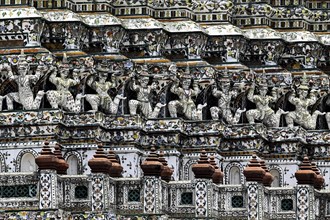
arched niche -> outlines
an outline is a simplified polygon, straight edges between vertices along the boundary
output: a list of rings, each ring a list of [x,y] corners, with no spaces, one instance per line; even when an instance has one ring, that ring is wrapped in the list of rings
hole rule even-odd
[[[235,166],[234,166],[230,168],[229,173],[229,184],[232,185],[237,185],[241,184],[241,176],[239,167]]]
[[[272,169],[271,171],[270,169],[270,173],[274,178],[274,179],[271,185],[271,187],[280,187],[281,183],[280,185],[281,181],[280,183],[280,174],[278,170],[274,169]]]
[[[238,162],[232,162],[227,165],[226,166],[224,170],[225,180],[225,184],[232,184],[230,185],[237,184],[244,184],[245,180],[243,174],[243,169],[244,169],[242,165]]]
[[[68,171],[67,169],[67,174],[70,175],[75,175],[79,174],[79,161],[77,156],[72,154],[73,155],[68,156],[67,161],[67,162],[69,166]]]
[[[6,172],[6,167],[5,158],[1,152],[0,154],[0,172]]]
[[[20,166],[20,172],[36,172],[38,168],[36,163],[35,162],[35,158],[33,154],[31,153],[26,153],[21,157]]]

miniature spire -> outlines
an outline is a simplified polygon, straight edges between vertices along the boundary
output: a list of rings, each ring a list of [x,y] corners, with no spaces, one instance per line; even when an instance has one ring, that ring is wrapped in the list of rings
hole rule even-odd
[[[36,157],[35,161],[38,166],[39,170],[57,170],[58,160],[57,158],[52,151],[49,146],[49,142],[47,141],[45,141],[43,147],[39,156],[37,157]]]
[[[212,179],[213,183],[219,184],[223,182],[223,174],[220,169],[216,163],[214,155],[211,155],[210,158],[210,163],[215,169],[215,171],[213,175],[212,174]]]
[[[166,160],[164,156],[164,152],[162,150],[159,155],[159,160],[163,165],[163,169],[161,173],[161,179],[167,182],[169,182],[171,179],[172,173],[173,175],[173,170],[169,167]]]
[[[163,168],[163,164],[159,161],[159,157],[157,153],[156,154],[155,149],[156,148],[152,147],[150,152],[148,156],[145,161],[141,164],[141,169],[142,169],[145,176],[157,176],[157,177],[161,176],[161,173]]]
[[[263,178],[263,181],[262,182],[264,186],[269,187],[270,187],[272,182],[273,182],[274,178],[270,172],[269,171],[266,165],[264,160],[260,160],[260,164],[261,166],[266,172]]]
[[[298,169],[295,173],[295,176],[297,180],[298,184],[304,184],[313,185],[314,181],[314,180],[317,176],[316,174],[312,169],[312,167],[309,160],[307,156],[305,156],[302,163],[299,166],[299,171]]]
[[[94,173],[102,173],[106,174],[110,172],[109,171],[111,167],[112,164],[111,163],[107,157],[104,151],[102,144],[100,144],[99,143],[98,148],[95,153],[93,158],[88,161],[88,164],[91,169],[91,172]]]
[[[120,164],[116,157],[116,155],[114,151],[113,150],[109,150],[108,154],[108,158],[109,160],[112,164],[112,165],[109,171],[109,175],[112,177],[122,177],[122,174],[123,168]]]
[[[315,179],[314,180],[314,187],[319,190],[321,190],[324,186],[324,182],[325,182],[324,178],[321,174],[318,168],[317,167],[315,162],[313,162],[311,163],[312,169],[315,173],[317,175]]]
[[[246,178],[246,181],[250,181],[253,182],[253,181],[261,183],[263,182],[263,179],[266,172],[261,166],[257,159],[256,155],[253,155],[251,161],[250,159],[249,163],[244,169],[243,173]]]
[[[57,173],[60,174],[67,174],[67,170],[69,167],[68,163],[65,161],[62,155],[61,150],[62,148],[60,144],[56,143],[55,146],[54,155],[57,157],[58,161],[57,167],[56,170],[57,168]]]
[[[195,178],[201,178],[208,179],[212,179],[212,177],[215,171],[215,169],[209,162],[206,153],[205,149],[203,149],[201,153],[198,161],[197,164],[192,165],[192,171],[194,172]]]

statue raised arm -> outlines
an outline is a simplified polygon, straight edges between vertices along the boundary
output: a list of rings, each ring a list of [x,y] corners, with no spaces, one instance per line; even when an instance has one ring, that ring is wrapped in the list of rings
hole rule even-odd
[[[9,78],[17,83],[18,87],[18,92],[14,92],[6,94],[6,98],[8,110],[13,110],[13,103],[14,101],[18,103],[23,105],[23,109],[27,110],[36,109],[40,108],[41,101],[44,95],[44,91],[39,91],[35,98],[33,94],[32,86],[38,81],[42,74],[42,70],[38,67],[35,75],[31,74],[28,74],[30,66],[26,60],[26,56],[23,52],[19,56],[19,60],[17,65],[18,75],[14,75],[11,70],[8,72]]]
[[[72,78],[68,78],[70,70],[70,67],[66,59],[66,55],[64,54],[63,60],[57,67],[58,72],[55,69],[51,74],[48,80],[56,86],[56,90],[47,91],[47,98],[52,107],[53,108],[57,108],[61,107],[65,110],[73,112],[80,112],[81,108],[81,100],[84,96],[82,94],[78,94],[75,100],[69,89],[79,84],[80,84],[79,73],[80,75],[80,69],[74,69],[72,74]],[[59,71],[60,77],[56,76]]]
[[[109,71],[111,70],[106,66],[108,65],[103,64],[96,69],[97,76],[95,77],[91,77],[87,80],[87,84],[93,89],[95,90],[97,94],[88,94],[86,95],[86,99],[90,104],[92,108],[92,111],[98,111],[99,107],[112,114],[117,114],[118,110],[118,107],[120,103],[120,100],[126,99],[127,98],[119,94],[117,94],[113,101],[112,99],[108,92],[112,88],[116,88],[117,86],[117,80],[113,78],[109,81],[107,81]],[[97,81],[95,78],[98,77]]]
[[[140,74],[138,80],[134,79],[131,85],[131,90],[135,91],[137,94],[137,98],[138,99],[134,100],[135,99],[129,100],[129,107],[130,115],[134,116],[135,115],[137,114],[137,110],[140,109],[143,116],[147,117],[148,118],[157,118],[162,107],[166,106],[166,104],[158,103],[156,105],[154,109],[153,108],[151,104],[151,99],[150,101],[151,94],[156,88],[156,84],[154,83],[150,84],[152,85],[148,85],[149,83],[149,77],[146,66]]]
[[[288,101],[294,105],[295,106],[295,110],[290,112],[286,115],[286,120],[288,127],[293,127],[295,123],[307,129],[315,129],[316,127],[316,123],[318,115],[322,115],[326,114],[321,112],[317,110],[312,114],[308,111],[308,107],[314,105],[317,101],[317,92],[316,90],[312,90],[308,93],[309,88],[307,85],[306,80],[306,76],[304,75],[301,85],[298,87],[296,93],[292,93],[288,98]]]
[[[230,87],[230,82],[229,78],[224,78],[219,85],[214,85],[213,89],[212,90],[212,95],[217,98],[218,98],[218,106],[214,106],[210,108],[211,116],[213,120],[218,120],[220,116],[226,123],[231,124],[237,124],[239,121],[240,117],[243,112],[245,112],[245,109],[237,109],[233,116],[233,114],[231,110],[231,100],[237,96],[237,91],[235,90],[231,90]],[[220,87],[221,89],[218,88]]]
[[[202,109],[207,105],[199,105],[196,109],[196,105],[193,99],[201,92],[197,83],[192,81],[191,77],[186,73],[186,75],[182,77],[181,78],[181,83],[182,87],[179,86],[179,82],[178,78],[175,78],[173,84],[170,89],[171,92],[177,95],[178,95],[179,99],[177,100],[170,101],[168,106],[171,117],[177,118],[177,113],[181,113],[186,118],[192,120],[202,120]]]
[[[259,95],[255,94],[255,85],[253,84],[249,90],[247,95],[247,99],[252,102],[256,104],[256,109],[254,109],[248,110],[246,114],[248,122],[251,124],[255,123],[255,120],[258,120],[265,124],[266,126],[271,127],[278,127],[280,122],[280,118],[282,114],[287,114],[287,112],[285,112],[281,109],[279,109],[275,114],[275,111],[269,106],[271,103],[275,103],[278,99],[280,90],[273,88],[271,92],[271,95],[267,95],[268,91],[268,89],[267,84],[261,84],[257,87],[259,87]]]

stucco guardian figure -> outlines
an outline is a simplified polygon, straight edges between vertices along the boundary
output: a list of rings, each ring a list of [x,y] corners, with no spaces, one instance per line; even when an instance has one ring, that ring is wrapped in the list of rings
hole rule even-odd
[[[77,69],[73,70],[73,78],[68,78],[70,69],[69,65],[67,62],[66,56],[64,53],[63,61],[58,66],[58,72],[60,73],[60,77],[57,76],[57,72],[55,71],[52,72],[48,80],[56,86],[56,90],[47,91],[47,98],[52,107],[53,108],[57,108],[61,107],[65,110],[72,112],[80,112],[81,108],[81,99],[85,96],[79,93],[75,100],[73,96],[69,90],[70,88],[79,84],[80,82],[79,75],[80,71]]]
[[[200,90],[197,83],[192,81],[191,77],[186,73],[186,75],[182,76],[181,79],[181,87],[180,84],[180,80],[176,77],[174,80],[173,84],[170,89],[171,92],[177,95],[178,95],[179,99],[177,100],[170,101],[168,106],[170,114],[171,117],[175,118],[177,117],[177,113],[183,114],[186,119],[193,120],[202,120],[202,110],[206,105],[207,104],[202,105],[200,104],[196,109],[196,105],[193,99],[200,93]]]
[[[231,110],[231,102],[237,95],[237,90],[235,89],[231,90],[230,87],[230,82],[228,78],[226,78],[221,81],[219,85],[213,85],[212,91],[212,95],[217,98],[218,98],[218,106],[214,106],[210,108],[211,116],[213,120],[218,120],[220,116],[226,123],[231,124],[237,124],[239,121],[241,114],[247,110],[245,109],[237,109],[234,115],[233,114]]]
[[[45,92],[43,91],[39,91],[35,98],[32,91],[32,87],[39,79],[43,73],[43,69],[39,65],[35,74],[28,74],[30,67],[26,60],[26,56],[23,52],[19,56],[19,60],[17,65],[18,75],[14,75],[11,70],[8,71],[9,79],[13,80],[17,83],[18,87],[18,92],[13,92],[6,95],[6,99],[8,108],[8,110],[13,110],[13,103],[14,101],[18,103],[23,105],[23,109],[28,110],[35,109],[39,109],[41,102]]]
[[[148,118],[157,118],[162,107],[166,106],[166,104],[158,103],[156,105],[154,109],[152,107],[150,98],[153,91],[155,91],[157,86],[154,82],[150,85],[149,84],[149,76],[145,67],[143,67],[143,69],[138,78],[136,80],[133,74],[133,80],[130,86],[131,90],[136,92],[137,94],[137,98],[138,99],[134,100],[135,99],[129,100],[129,107],[130,115],[135,116],[137,113],[137,109],[141,110],[142,115]]]
[[[275,103],[278,99],[281,91],[279,89],[273,88],[271,94],[272,95],[267,95],[268,89],[267,84],[260,84],[259,87],[259,95],[255,94],[255,84],[252,84],[252,85],[248,92],[247,96],[248,100],[256,104],[256,109],[252,109],[247,111],[246,116],[249,123],[251,124],[255,123],[255,119],[260,121],[264,124],[269,127],[279,127],[281,115],[283,114],[287,114],[289,112],[286,112],[281,109],[279,109],[275,114],[275,111],[268,104]]]
[[[308,93],[309,88],[307,85],[306,81],[306,77],[304,75],[304,77],[301,84],[297,89],[296,93],[291,93],[287,100],[295,106],[295,110],[290,112],[286,115],[286,120],[288,127],[293,127],[295,123],[307,129],[315,129],[316,127],[317,116],[322,115],[326,114],[317,110],[312,114],[308,111],[308,107],[315,104],[317,101],[317,94],[320,92],[317,90],[312,90]]]
[[[120,103],[120,100],[126,99],[127,98],[119,94],[117,94],[113,101],[112,99],[108,92],[111,88],[116,88],[118,83],[116,79],[112,76],[110,81],[106,81],[108,77],[108,72],[109,74],[110,70],[106,65],[101,65],[96,69],[98,78],[97,80],[95,76],[90,77],[87,81],[87,84],[98,93],[96,94],[88,94],[86,95],[86,99],[90,104],[92,108],[92,111],[98,111],[99,107],[112,114],[117,114],[118,110],[118,107]]]

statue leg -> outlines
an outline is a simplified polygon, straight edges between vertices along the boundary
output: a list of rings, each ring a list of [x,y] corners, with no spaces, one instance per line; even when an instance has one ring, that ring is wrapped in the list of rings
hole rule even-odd
[[[249,123],[249,124],[253,124],[255,123],[255,119],[259,118],[261,115],[260,111],[255,109],[251,110],[250,110],[246,112],[246,116]]]
[[[92,111],[96,111],[94,112],[98,111],[98,107],[100,102],[100,99],[98,95],[91,94],[87,94],[89,95],[85,95],[87,96],[85,97],[87,102],[91,105],[92,109]]]
[[[47,96],[47,99],[49,102],[52,108],[53,108],[57,109],[59,105],[59,93],[57,91],[53,90],[49,91],[46,92]]]
[[[72,111],[76,113],[82,112],[81,111],[81,102],[82,98],[86,97],[87,96],[80,93],[78,94],[77,95],[75,101],[74,99],[73,107]]]
[[[139,102],[140,101],[134,100],[130,100],[129,103],[129,108],[130,114],[131,116],[135,116],[136,114],[137,109]]]
[[[197,109],[195,113],[195,120],[203,120],[203,107],[204,109],[207,105],[207,103],[203,104],[204,105],[200,104],[197,106]]]
[[[166,106],[166,104],[158,103],[157,103],[154,109],[150,115],[150,118],[157,118],[161,109],[161,108]]]
[[[294,126],[294,122],[295,114],[294,112],[289,112],[285,117],[287,125],[287,127],[292,127]]]
[[[15,93],[10,93],[6,95],[6,99],[7,105],[8,110],[13,110],[13,101],[15,101],[19,103],[20,103],[19,99],[19,95],[16,91]]]
[[[330,112],[326,113],[326,117],[325,115],[327,123],[328,127],[329,130],[330,128]]]
[[[169,112],[171,117],[173,118],[177,118],[177,108],[178,108],[180,104],[179,101],[175,100],[176,101],[170,101],[168,105]]]
[[[3,99],[7,98],[5,97],[7,96],[0,96],[0,111],[2,111],[3,105]]]
[[[218,120],[219,118],[220,108],[215,106],[210,108],[211,118],[214,120]]]
[[[72,95],[71,94],[66,97],[65,97],[63,102],[62,105],[63,108],[71,112],[76,112],[77,110],[78,105],[77,104],[74,99]],[[81,99],[80,97],[79,101],[79,105],[80,103]],[[79,109],[82,106],[80,105]]]
[[[39,91],[36,96],[33,102],[33,109],[39,109],[41,102],[42,99],[45,93],[43,90],[41,91]]]
[[[242,109],[237,109],[237,110],[232,120],[232,123],[230,124],[237,124],[238,123],[242,113],[246,111],[246,108]]]
[[[117,114],[118,110],[118,107],[121,100],[125,100],[127,98],[122,96],[122,95],[117,95],[114,99],[114,101],[110,103],[110,113],[113,114]]]

